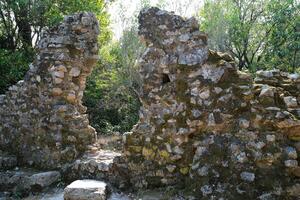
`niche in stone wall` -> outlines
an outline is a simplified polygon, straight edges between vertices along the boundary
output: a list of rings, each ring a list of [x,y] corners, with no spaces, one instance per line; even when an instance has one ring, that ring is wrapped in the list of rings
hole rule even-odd
[[[169,83],[170,82],[170,78],[169,75],[164,73],[163,75],[162,73],[162,83],[163,85]]]

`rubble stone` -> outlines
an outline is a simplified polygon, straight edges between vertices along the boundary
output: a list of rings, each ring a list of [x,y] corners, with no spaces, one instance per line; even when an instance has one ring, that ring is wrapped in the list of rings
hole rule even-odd
[[[107,190],[107,184],[101,181],[89,180],[78,180],[73,182],[64,189],[64,200],[91,200],[89,199],[98,200],[106,200],[108,191]]]

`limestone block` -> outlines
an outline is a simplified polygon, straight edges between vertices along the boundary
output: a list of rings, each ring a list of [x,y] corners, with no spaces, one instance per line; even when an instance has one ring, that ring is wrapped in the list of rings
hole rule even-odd
[[[73,182],[64,189],[64,200],[92,200],[90,199],[97,200],[106,200],[108,191],[107,188],[107,184],[101,181],[91,180],[78,180]]]

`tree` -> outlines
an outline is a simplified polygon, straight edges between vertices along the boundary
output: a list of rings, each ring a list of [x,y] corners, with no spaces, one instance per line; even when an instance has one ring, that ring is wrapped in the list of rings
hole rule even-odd
[[[276,67],[286,71],[296,71],[297,68],[300,69],[300,4],[293,0],[280,1],[272,0],[268,6],[269,14],[269,23],[272,24],[272,28],[270,31],[270,36],[267,41],[265,46],[266,50],[265,49],[266,54],[264,58],[264,63],[266,63],[266,67],[268,68],[276,66]]]
[[[107,43],[111,37],[111,33],[109,27],[109,18],[107,13],[105,0],[0,0],[0,53],[1,57],[0,66],[1,72],[0,93],[2,93],[6,90],[8,86],[14,84],[23,77],[28,68],[28,64],[33,61],[34,49],[40,37],[43,28],[53,26],[62,20],[63,16],[69,14],[81,11],[90,11],[95,13],[100,23],[101,32],[99,38],[100,43],[103,44]]]
[[[213,38],[212,38],[214,45],[218,47],[217,50],[224,50],[228,51],[237,59],[239,68],[240,69],[247,68],[253,71],[259,61],[266,38],[268,37],[269,31],[268,27],[265,25],[266,21],[266,11],[267,1],[253,0],[230,0],[220,1],[214,0],[216,1],[206,1],[204,6],[199,15],[204,22],[204,31],[209,31],[208,34],[216,30],[222,32],[222,34],[213,34]],[[214,22],[211,27],[208,21],[213,16],[218,16],[213,20]]]
[[[137,92],[140,85],[140,78],[135,63],[141,48],[140,44],[136,35],[135,30],[127,30],[119,41],[109,43],[100,49],[100,55],[101,59],[98,65],[89,78],[84,97],[84,103],[88,108],[91,124],[96,128],[99,133],[109,133],[117,131],[122,133],[131,129],[138,119],[138,112],[140,105]]]
[[[224,51],[229,51],[238,62],[239,69],[248,69],[253,72],[258,69],[265,68],[276,67],[285,70],[295,71],[299,62],[299,4],[294,0],[279,1],[273,0],[259,1],[261,0],[226,0],[222,1],[216,0],[211,1],[207,0],[200,12],[201,29],[209,34],[209,46],[214,49]],[[284,66],[292,66],[290,67],[282,67]]]
[[[221,1],[215,1],[213,2],[209,1],[205,1],[204,5],[200,10],[200,29],[204,31],[209,34],[208,43],[209,47],[215,50],[222,51],[228,51],[227,44],[228,46],[229,38],[228,32],[229,28],[228,19],[226,19],[227,15],[226,11],[224,8],[225,4]]]

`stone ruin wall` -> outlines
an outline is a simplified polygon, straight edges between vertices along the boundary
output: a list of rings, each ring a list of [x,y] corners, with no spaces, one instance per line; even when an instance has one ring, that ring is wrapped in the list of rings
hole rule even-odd
[[[58,168],[62,164],[73,160],[85,149],[87,145],[93,142],[95,138],[95,130],[91,127],[86,114],[86,109],[81,102],[87,78],[98,59],[98,52],[97,37],[99,33],[99,26],[95,16],[90,13],[81,13],[70,16],[66,16],[61,24],[50,30],[44,31],[38,46],[38,55],[23,80],[10,87],[8,92],[4,95],[0,95],[0,150],[17,155],[19,163],[23,164],[45,168]]]
[[[129,178],[132,185],[137,188],[176,185],[191,191],[197,198],[224,199],[295,199],[300,193],[300,169],[299,164],[300,138],[300,77],[275,70],[257,72],[255,79],[249,74],[237,70],[233,59],[227,54],[212,51],[207,48],[207,35],[199,31],[198,22],[192,18],[186,20],[171,13],[154,8],[142,10],[139,16],[139,34],[148,47],[140,60],[141,74],[144,83],[141,95],[143,106],[140,112],[140,120],[130,133],[124,136],[125,141],[124,156],[116,157],[112,165],[116,166],[116,181]],[[86,80],[98,58],[97,36],[99,32],[96,18],[90,12],[66,16],[62,24],[44,33],[38,47],[38,56],[23,80],[10,88],[6,94],[0,96],[0,151],[17,155],[19,163],[45,168],[59,168],[63,164],[73,161],[95,138],[95,130],[90,126],[85,113],[86,109],[81,103]]]
[[[290,74],[278,71],[258,71],[254,80],[251,75],[237,70],[233,60],[229,55],[212,51],[207,48],[207,36],[199,31],[198,22],[193,18],[186,20],[171,13],[154,8],[150,8],[142,11],[139,16],[139,34],[148,47],[139,61],[143,83],[143,89],[141,97],[143,105],[140,111],[140,119],[131,132],[124,136],[125,143],[124,156],[130,170],[131,182],[135,187],[153,187],[167,185],[182,185],[185,189],[189,188],[201,198],[214,199],[258,199],[295,199],[299,195],[300,187],[300,168],[299,163],[300,141],[300,77],[296,74]]]

